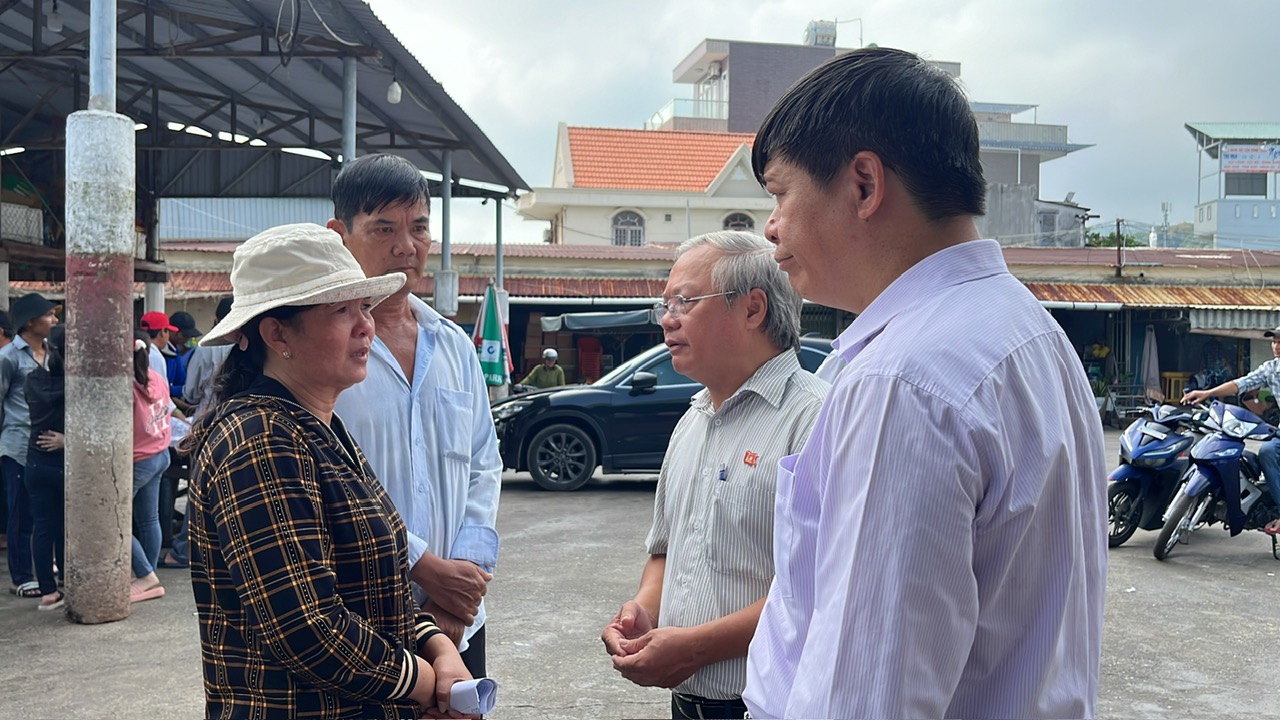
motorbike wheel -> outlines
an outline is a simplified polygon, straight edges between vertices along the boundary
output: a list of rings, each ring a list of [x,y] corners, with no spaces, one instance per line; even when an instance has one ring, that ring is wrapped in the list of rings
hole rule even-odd
[[[1133,482],[1111,483],[1108,489],[1108,516],[1109,522],[1108,545],[1112,548],[1122,545],[1136,533],[1138,521],[1141,514],[1141,506],[1139,502],[1140,486]]]
[[[1189,534],[1192,530],[1192,521],[1195,516],[1202,514],[1204,508],[1211,502],[1212,494],[1207,492],[1198,496],[1180,495],[1162,528],[1153,551],[1154,557],[1159,560],[1165,560],[1183,536]]]
[[[597,453],[593,441],[581,428],[567,424],[554,424],[539,431],[530,442],[528,454],[528,467],[535,482],[544,489],[555,491],[570,491],[577,490],[589,481],[597,465]]]

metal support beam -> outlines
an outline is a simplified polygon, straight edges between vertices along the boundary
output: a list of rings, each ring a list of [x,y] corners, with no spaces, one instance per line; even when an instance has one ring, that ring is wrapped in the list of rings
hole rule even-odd
[[[355,57],[345,57],[343,61],[342,95],[343,107],[342,130],[342,159],[344,164],[354,160],[356,156],[356,115],[357,93],[357,61]]]
[[[450,270],[452,265],[451,260],[451,209],[453,180],[452,175],[452,150],[446,150],[442,153],[443,157],[441,196],[441,243],[442,247],[441,256],[441,270]]]
[[[499,291],[503,291],[504,287],[504,259],[502,225],[502,198],[495,198],[495,262],[496,286]]]

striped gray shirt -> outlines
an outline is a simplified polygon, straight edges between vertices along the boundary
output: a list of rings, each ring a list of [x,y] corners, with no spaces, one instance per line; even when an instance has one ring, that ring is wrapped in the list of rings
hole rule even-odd
[[[801,368],[795,352],[788,350],[768,361],[715,412],[706,389],[697,394],[672,435],[657,485],[653,526],[646,541],[649,554],[667,555],[659,617],[660,626],[689,627],[709,622],[742,609],[765,597],[775,572],[772,553],[776,466],[781,457],[798,452],[813,426],[829,385]],[[740,698],[746,681],[746,656],[705,666],[675,689],[680,692],[715,699]]]

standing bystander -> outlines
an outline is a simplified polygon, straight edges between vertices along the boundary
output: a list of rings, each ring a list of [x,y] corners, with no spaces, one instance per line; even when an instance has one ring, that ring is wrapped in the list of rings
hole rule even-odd
[[[59,307],[35,292],[21,297],[12,304],[12,317],[17,333],[14,341],[0,350],[0,431],[0,469],[4,476],[8,504],[7,533],[7,560],[12,583],[10,592],[21,597],[41,597],[39,585],[33,578],[34,567],[31,553],[32,521],[24,475],[30,431],[30,415],[25,393],[25,378],[35,367],[44,367],[46,356],[45,339],[58,323],[56,313]]]
[[[828,385],[802,369],[798,357],[801,300],[772,259],[772,248],[762,237],[740,232],[719,232],[692,238],[679,248],[664,294],[661,323],[675,370],[703,384],[673,433],[659,477],[652,528],[647,540],[649,554],[635,598],[625,603],[601,635],[616,669],[636,684],[672,688],[672,718],[741,718],[746,709],[741,698],[746,679],[747,650],[774,574],[772,558],[776,464],[783,457],[798,451],[809,435]]]
[[[423,279],[431,241],[428,225],[429,200],[427,180],[411,163],[397,156],[374,153],[344,164],[333,185],[334,218],[329,222],[369,277],[400,271],[409,277],[405,286],[373,309],[377,332],[370,353],[367,378],[342,392],[335,409],[363,450],[408,529],[410,574],[417,599],[462,651],[463,660],[473,677],[485,676],[485,608],[482,600],[497,562],[499,543],[496,529],[501,467],[485,383],[471,337],[410,292]]]
[[[957,82],[943,70],[906,51],[869,47],[838,55],[797,81],[767,114],[753,146],[753,168],[776,204],[764,230],[779,264],[805,299],[858,314],[833,345],[846,365],[839,372],[807,444],[779,464],[775,548],[776,576],[749,651],[746,701],[753,717],[1092,718],[1097,700],[1107,556],[1104,450],[1100,423],[1079,358],[1060,327],[1006,267],[998,242],[980,239],[974,219],[985,211],[977,122]]]

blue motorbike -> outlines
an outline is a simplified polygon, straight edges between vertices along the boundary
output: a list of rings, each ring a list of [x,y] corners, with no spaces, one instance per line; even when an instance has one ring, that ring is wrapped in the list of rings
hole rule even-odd
[[[1125,430],[1120,440],[1120,463],[1108,476],[1109,547],[1118,547],[1131,538],[1137,529],[1156,530],[1162,528],[1164,512],[1191,466],[1185,454],[1196,440],[1199,427],[1190,409],[1178,405],[1157,404]]]
[[[1233,537],[1246,529],[1260,529],[1277,516],[1277,506],[1264,484],[1257,454],[1245,449],[1245,440],[1267,440],[1274,436],[1278,429],[1245,408],[1214,401],[1203,424],[1210,432],[1190,449],[1192,470],[1186,483],[1177,493],[1165,516],[1165,520],[1154,549],[1154,557],[1164,560],[1179,542],[1185,543],[1193,532],[1201,526],[1221,522]],[[1280,559],[1273,535],[1273,555]]]

